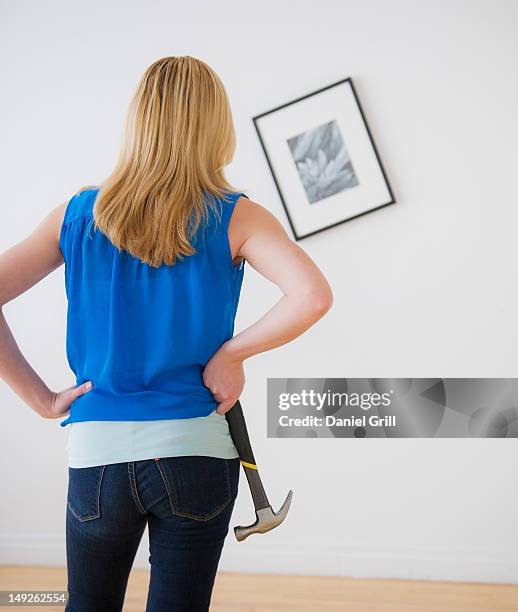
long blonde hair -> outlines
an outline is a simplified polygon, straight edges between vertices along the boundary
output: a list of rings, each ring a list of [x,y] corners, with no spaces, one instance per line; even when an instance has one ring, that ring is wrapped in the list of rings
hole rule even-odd
[[[195,253],[192,241],[201,223],[208,219],[209,208],[218,213],[216,201],[228,192],[239,191],[229,184],[224,175],[224,167],[232,161],[236,146],[235,134],[230,107],[225,89],[217,74],[204,62],[191,56],[173,57],[158,59],[145,72],[137,88],[129,108],[119,160],[113,172],[100,187],[94,207],[94,226],[105,234],[119,250],[124,250],[150,266],[173,265],[177,260]]]

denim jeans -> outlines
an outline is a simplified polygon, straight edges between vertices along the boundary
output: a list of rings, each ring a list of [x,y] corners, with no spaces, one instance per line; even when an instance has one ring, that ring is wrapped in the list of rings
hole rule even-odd
[[[151,568],[146,612],[204,612],[208,610],[218,565],[238,490],[240,459],[226,459],[203,456],[180,456],[80,468],[69,468],[66,522],[66,539],[69,597],[66,612],[118,612],[122,610],[129,574],[146,524],[149,532],[149,560]]]

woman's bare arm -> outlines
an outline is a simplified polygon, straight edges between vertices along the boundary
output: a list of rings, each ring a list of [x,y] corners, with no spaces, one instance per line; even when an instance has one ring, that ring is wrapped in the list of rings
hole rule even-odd
[[[71,387],[60,393],[52,392],[28,362],[20,350],[4,316],[3,306],[29,289],[64,263],[59,244],[59,234],[66,206],[66,203],[53,209],[34,230],[30,235],[7,250],[0,255],[0,376],[24,402],[40,415],[47,418],[59,418],[75,398],[88,390],[82,387]]]
[[[325,277],[306,252],[290,239],[281,224],[268,210],[256,203],[242,197],[236,218],[231,220],[237,224],[243,220],[239,227],[242,235],[237,239],[243,242],[237,251],[255,270],[278,286],[283,294],[282,298],[259,320],[226,343],[225,348],[229,355],[242,360],[258,353],[272,349],[287,343],[302,334],[325,314],[332,305],[332,291]]]
[[[261,205],[241,197],[232,216],[229,232],[232,253],[238,258],[243,257],[255,270],[278,286],[283,294],[279,301],[259,320],[223,344],[211,359],[204,370],[204,382],[214,395],[219,404],[217,412],[223,414],[232,407],[241,393],[244,383],[242,362],[253,355],[278,347],[289,342],[300,335],[320,319],[331,308],[333,298],[330,286],[318,267],[300,247],[290,239],[279,221]]]

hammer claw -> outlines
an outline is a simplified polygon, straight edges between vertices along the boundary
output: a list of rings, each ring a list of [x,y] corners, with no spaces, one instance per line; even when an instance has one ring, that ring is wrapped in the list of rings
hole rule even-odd
[[[274,512],[271,506],[257,510],[256,511],[256,520],[251,526],[238,526],[233,529],[237,540],[242,541],[252,534],[257,533],[265,533],[275,528],[283,522],[289,510],[292,501],[293,491],[290,489],[285,501],[278,512]]]

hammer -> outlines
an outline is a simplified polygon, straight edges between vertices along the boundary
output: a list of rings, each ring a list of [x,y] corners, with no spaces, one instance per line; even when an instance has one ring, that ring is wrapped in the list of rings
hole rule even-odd
[[[293,492],[290,490],[284,503],[278,512],[274,512],[268,499],[261,481],[253,453],[241,405],[239,399],[231,409],[225,413],[232,439],[247,478],[254,504],[256,515],[256,520],[251,526],[238,526],[233,528],[237,540],[242,541],[250,535],[256,533],[265,533],[273,529],[283,522],[290,508]]]

